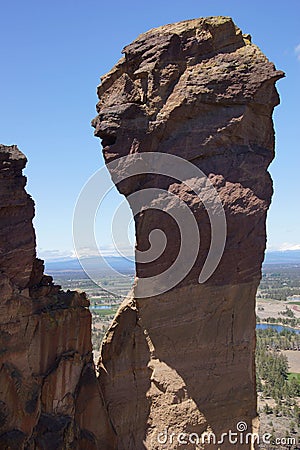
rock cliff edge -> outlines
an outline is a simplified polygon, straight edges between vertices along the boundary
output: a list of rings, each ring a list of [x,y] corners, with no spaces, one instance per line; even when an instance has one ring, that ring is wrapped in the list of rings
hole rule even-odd
[[[110,437],[111,429],[107,421],[100,391],[95,374],[92,356],[91,335],[91,316],[88,309],[89,303],[85,295],[70,291],[64,292],[52,282],[52,278],[43,274],[44,262],[36,258],[35,237],[32,221],[34,214],[34,203],[25,190],[26,178],[21,174],[27,160],[16,146],[0,146],[0,290],[1,294],[0,311],[0,448],[4,450],[37,449],[52,450],[73,448],[80,449],[111,448],[109,442],[114,443]],[[99,420],[104,427],[99,429]]]

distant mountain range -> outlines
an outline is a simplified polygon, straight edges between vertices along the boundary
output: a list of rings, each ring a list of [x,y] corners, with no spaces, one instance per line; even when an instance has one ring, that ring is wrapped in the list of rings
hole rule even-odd
[[[94,257],[81,258],[82,266],[77,258],[72,258],[68,259],[64,258],[60,260],[51,260],[45,261],[45,269],[46,273],[50,274],[55,274],[67,272],[83,272],[82,264],[88,271],[95,272],[107,273],[112,272],[112,269],[123,274],[133,274],[135,271],[135,266],[134,262],[126,258],[122,257],[118,257],[110,256],[102,259]]]
[[[122,257],[109,256],[101,260],[95,257],[83,258],[82,262],[89,271],[94,271],[108,273],[112,271],[111,268],[123,274],[133,274],[135,270],[135,265],[133,261]],[[45,261],[45,268],[47,273],[52,274],[71,272],[82,272],[83,270],[79,261],[75,258],[65,259]],[[300,264],[300,250],[289,250],[285,251],[267,251],[265,257],[264,264]]]
[[[264,264],[300,264],[300,250],[287,250],[283,251],[267,251],[265,257]]]

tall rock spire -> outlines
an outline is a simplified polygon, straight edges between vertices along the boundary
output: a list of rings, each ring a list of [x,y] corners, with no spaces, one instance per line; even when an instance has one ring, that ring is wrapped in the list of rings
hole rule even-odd
[[[193,433],[213,432],[218,439],[229,430],[238,431],[237,424],[242,421],[250,433],[256,423],[255,354],[255,295],[260,280],[266,242],[266,216],[272,194],[272,182],[267,169],[274,156],[274,136],[272,113],[279,100],[274,83],[284,76],[234,23],[227,17],[208,17],[164,26],[144,33],[122,51],[124,56],[108,74],[104,76],[98,90],[97,116],[93,122],[95,133],[102,141],[104,158],[120,192],[125,194],[135,215],[136,235],[136,279],[132,294],[123,304],[103,342],[99,380],[112,424],[117,436],[117,449],[156,449],[167,432],[166,448],[177,448],[179,433],[185,433],[185,440]],[[181,262],[181,268],[169,286],[170,275],[160,278],[176,261],[183,245],[181,238],[189,232],[188,219],[173,219],[184,203],[195,217],[201,239],[191,233],[185,257]],[[152,246],[151,238],[158,229],[164,233],[166,244],[157,258],[143,261],[142,255]],[[208,275],[199,284],[199,277],[208,257],[215,260]],[[221,225],[214,234],[213,224],[219,217]],[[193,169],[185,171],[186,163],[193,163]],[[232,448],[227,439],[221,448]],[[196,448],[188,440],[184,448]],[[250,448],[249,444],[240,443],[238,448]],[[157,234],[157,250],[162,246]],[[194,253],[191,265],[188,253]],[[214,251],[210,252],[214,238]]]

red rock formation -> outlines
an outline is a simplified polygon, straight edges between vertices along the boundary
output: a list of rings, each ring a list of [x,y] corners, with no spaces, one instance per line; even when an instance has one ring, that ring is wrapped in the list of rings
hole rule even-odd
[[[229,430],[237,431],[237,422],[244,421],[250,432],[257,421],[254,362],[255,340],[255,295],[260,279],[266,241],[265,221],[272,194],[272,182],[267,169],[274,156],[273,108],[280,102],[274,83],[283,76],[251,41],[251,36],[242,34],[229,17],[212,17],[163,26],[143,34],[123,50],[124,56],[104,78],[98,89],[99,102],[97,106],[98,116],[94,119],[95,135],[101,138],[105,160],[109,163],[124,155],[158,152],[178,156],[192,162],[205,173],[217,191],[226,215],[227,237],[223,256],[216,270],[204,284],[198,284],[198,278],[210,247],[211,231],[207,213],[195,192],[187,187],[187,178],[180,181],[157,175],[143,174],[121,182],[116,186],[126,196],[146,188],[160,188],[186,202],[196,218],[201,234],[201,244],[196,260],[187,276],[169,292],[141,299],[145,278],[161,273],[173,263],[179,248],[179,234],[175,223],[167,215],[169,204],[159,212],[153,210],[159,200],[144,200],[144,210],[135,217],[136,227],[137,251],[145,251],[149,248],[148,234],[157,227],[165,231],[168,245],[159,259],[146,264],[137,263],[137,276],[132,296],[124,302],[103,342],[99,380],[110,419],[117,436],[116,448],[129,450],[138,449],[179,448],[178,433],[201,433],[212,430],[218,438]],[[157,436],[168,427],[169,439],[165,446],[159,444]],[[116,164],[111,171],[114,180],[127,168]],[[195,449],[195,443],[185,442],[184,449]],[[233,448],[227,439],[221,448]],[[249,444],[240,443],[238,448],[250,448]]]
[[[26,178],[21,174],[27,159],[15,146],[1,146],[0,151],[0,290],[1,295],[0,308],[0,449],[11,449],[85,449],[114,448],[114,441],[97,382],[92,358],[91,335],[91,316],[88,307],[89,303],[84,294],[61,291],[59,286],[53,285],[51,277],[43,275],[43,261],[36,259],[35,246],[35,235],[32,223],[34,212],[34,203],[25,190]]]
[[[26,179],[21,175],[27,159],[16,147],[0,146],[0,293],[0,449],[114,449],[123,450],[196,448],[195,439],[205,431],[212,431],[219,438],[243,420],[250,431],[256,419],[255,369],[254,364],[255,334],[255,295],[261,274],[261,267],[265,246],[265,220],[272,193],[272,184],[267,168],[274,155],[273,108],[279,101],[274,82],[283,76],[232,22],[229,18],[217,17],[183,22],[149,31],[124,49],[124,56],[110,73],[105,76],[99,88],[98,117],[94,120],[95,134],[102,139],[105,159],[109,162],[130,154],[164,153],[181,157],[203,171],[217,191],[226,215],[227,237],[224,254],[217,268],[205,283],[199,284],[198,279],[212,239],[209,214],[194,189],[203,188],[201,178],[193,177],[193,189],[187,174],[183,171],[180,178],[142,173],[118,183],[119,190],[127,196],[132,207],[137,207],[130,194],[151,188],[160,188],[165,193],[155,198],[142,197],[142,209],[136,217],[137,255],[148,249],[150,232],[160,227],[168,238],[166,248],[155,261],[137,263],[137,277],[133,291],[120,308],[103,342],[98,381],[95,376],[91,345],[91,320],[86,296],[75,292],[62,292],[43,271],[43,262],[35,258],[35,238],[32,222],[34,211],[33,202],[24,190]],[[196,257],[189,272],[172,289],[154,296],[143,297],[145,279],[160,274],[173,264],[180,247],[178,227],[167,213],[181,210],[174,197],[185,202],[196,219],[201,233],[201,244],[198,250],[195,240],[189,243],[189,251],[196,249]],[[129,169],[116,162],[109,167],[115,180]],[[210,207],[216,215],[221,214],[212,201]],[[238,449],[251,448],[249,444],[238,443]],[[222,449],[232,448],[226,439]],[[204,443],[200,448],[217,447]],[[193,433],[193,443],[189,441],[189,433]]]

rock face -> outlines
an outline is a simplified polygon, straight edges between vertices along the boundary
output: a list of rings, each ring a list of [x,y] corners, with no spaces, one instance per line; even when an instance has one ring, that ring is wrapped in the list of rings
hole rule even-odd
[[[162,294],[146,297],[142,295],[144,279],[162,273],[175,261],[180,245],[180,237],[176,224],[168,215],[170,204],[146,197],[136,218],[136,249],[138,254],[148,249],[150,232],[158,228],[164,231],[167,241],[166,248],[154,262],[137,262],[135,286],[132,293],[120,308],[103,342],[99,380],[105,403],[116,437],[116,449],[173,449],[183,445],[187,449],[194,449],[198,434],[211,431],[221,440],[221,433],[243,431],[236,425],[242,420],[250,431],[257,428],[254,352],[255,348],[255,297],[260,278],[266,242],[265,220],[272,194],[272,182],[267,169],[274,156],[273,108],[280,102],[274,83],[283,76],[241,30],[228,17],[212,17],[163,26],[141,35],[123,50],[124,56],[104,78],[98,89],[98,116],[94,119],[95,135],[102,139],[103,153],[115,181],[125,169],[115,161],[122,156],[153,152],[174,155],[191,162],[205,174],[217,192],[225,213],[227,225],[226,245],[219,265],[205,283],[199,284],[198,277],[209,250],[212,236],[208,213],[184,176],[181,180],[151,173],[134,176],[116,184],[135,209],[129,196],[141,190],[158,188],[186,203],[196,219],[201,233],[201,244],[195,261],[189,273],[172,289]],[[222,448],[233,448],[225,436]],[[250,448],[250,444],[241,441],[238,448]]]
[[[1,297],[0,306],[0,449],[82,449],[113,448],[114,439],[105,412],[93,365],[91,342],[91,317],[88,308],[89,303],[84,294],[69,291],[65,293],[52,283],[52,278],[43,274],[43,261],[36,258],[35,245],[35,235],[32,223],[34,212],[34,203],[25,190],[26,178],[21,174],[27,160],[16,146],[0,146],[0,288]],[[99,428],[99,421],[104,427]]]
[[[118,450],[215,448],[223,433],[257,429],[254,356],[255,344],[255,295],[260,278],[266,240],[265,221],[272,194],[272,184],[267,168],[274,156],[273,108],[280,102],[274,83],[283,76],[233,23],[229,17],[214,17],[183,22],[148,31],[124,49],[124,56],[98,87],[98,115],[94,121],[95,134],[102,139],[105,159],[118,188],[127,198],[136,215],[136,280],[132,292],[121,306],[103,342],[97,380],[92,359],[91,336],[91,319],[85,295],[74,292],[62,292],[43,271],[43,261],[36,258],[33,224],[34,205],[24,188],[26,180],[22,173],[27,158],[14,146],[0,146],[0,324],[0,449],[88,449]],[[188,210],[193,216],[201,237],[200,244],[192,232],[181,264],[183,275],[170,287],[157,291],[173,277],[166,276],[163,283],[156,282],[177,260],[182,247],[182,230],[188,228],[189,216],[180,216],[179,227],[173,217]],[[199,275],[210,254],[214,238],[222,258],[203,283],[199,283]],[[223,254],[222,229],[216,234],[212,222],[221,217],[226,217],[226,242]],[[163,155],[180,158],[179,176],[172,175],[173,163],[165,164]],[[118,158],[138,155],[138,170],[129,178],[130,169],[137,163],[127,159],[127,166]],[[153,248],[161,251],[146,262],[140,258]],[[184,170],[184,162],[192,162],[199,175]],[[224,434],[222,449],[231,449],[233,444]],[[166,241],[154,239],[158,229],[163,231]],[[238,449],[252,447],[239,437]],[[192,265],[188,267],[189,255],[193,253]],[[222,207],[211,196],[212,189]],[[205,437],[204,432],[215,433]]]

